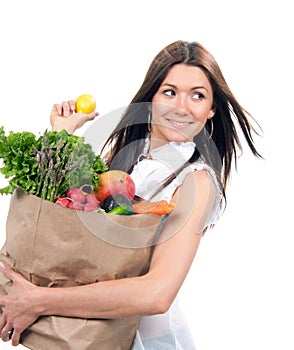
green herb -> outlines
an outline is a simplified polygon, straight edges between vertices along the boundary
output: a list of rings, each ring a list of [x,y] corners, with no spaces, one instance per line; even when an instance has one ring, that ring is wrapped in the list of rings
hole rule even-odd
[[[8,136],[5,135],[4,128],[0,127],[0,157],[3,161],[3,166],[0,171],[9,181],[8,186],[0,189],[0,194],[11,194],[17,187],[21,187],[24,191],[30,193],[47,200],[53,201],[59,196],[63,196],[69,187],[81,187],[82,185],[89,184],[93,190],[97,188],[100,180],[99,174],[108,170],[101,157],[93,152],[91,145],[85,143],[84,138],[75,135],[69,134],[64,130],[59,132],[53,131],[45,131],[42,135],[37,138],[33,133],[27,132],[21,132],[15,133],[10,131]]]

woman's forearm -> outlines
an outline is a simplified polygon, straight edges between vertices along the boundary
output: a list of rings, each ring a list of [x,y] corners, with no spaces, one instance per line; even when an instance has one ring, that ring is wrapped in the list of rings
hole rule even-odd
[[[72,317],[93,318],[114,318],[125,317],[135,315],[148,315],[161,313],[166,311],[165,303],[162,299],[162,294],[160,290],[156,288],[154,284],[148,282],[148,276],[139,277],[101,282],[83,286],[62,288],[39,288],[35,300],[37,311],[40,315],[55,315]]]

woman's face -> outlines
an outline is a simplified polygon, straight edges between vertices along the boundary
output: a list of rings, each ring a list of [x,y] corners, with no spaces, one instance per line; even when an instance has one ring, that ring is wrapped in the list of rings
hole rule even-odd
[[[179,142],[192,141],[194,136],[199,133],[204,126],[207,120],[213,117],[215,112],[213,105],[213,93],[211,85],[205,74],[200,68],[183,64],[177,64],[171,68],[152,100],[152,125],[151,138],[167,142],[174,141]]]

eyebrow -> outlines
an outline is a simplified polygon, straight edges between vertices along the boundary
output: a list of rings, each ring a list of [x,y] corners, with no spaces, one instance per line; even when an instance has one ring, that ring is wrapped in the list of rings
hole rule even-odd
[[[196,87],[192,87],[191,90],[202,89],[206,90],[207,91],[208,91],[206,87],[202,86],[194,86]],[[175,89],[177,89],[177,86],[169,83],[166,83],[161,86],[166,86],[171,87]]]

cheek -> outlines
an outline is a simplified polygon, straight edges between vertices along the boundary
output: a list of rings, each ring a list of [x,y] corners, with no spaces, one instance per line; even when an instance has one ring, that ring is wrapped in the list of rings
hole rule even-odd
[[[152,105],[152,117],[154,121],[157,120],[158,120],[169,112],[171,108],[170,106],[164,104],[156,103],[153,102]]]
[[[206,124],[207,120],[211,118],[214,114],[211,108],[207,106],[202,108],[197,111],[195,111],[194,115],[203,126]]]

